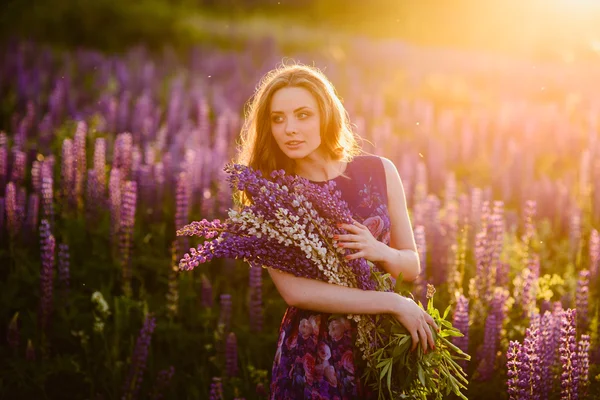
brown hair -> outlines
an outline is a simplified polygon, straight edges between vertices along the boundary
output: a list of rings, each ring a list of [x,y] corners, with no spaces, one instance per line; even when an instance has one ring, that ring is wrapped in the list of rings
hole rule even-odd
[[[351,161],[354,156],[360,153],[360,149],[357,139],[351,128],[348,115],[332,84],[318,68],[296,63],[289,65],[282,64],[269,72],[259,81],[254,94],[248,103],[245,112],[245,120],[241,133],[236,163],[246,165],[260,171],[267,178],[272,171],[282,169],[289,173],[293,173],[293,161],[286,156],[279,148],[271,132],[270,111],[271,99],[276,91],[285,87],[300,87],[309,91],[316,99],[321,119],[321,145],[329,157],[333,160]]]

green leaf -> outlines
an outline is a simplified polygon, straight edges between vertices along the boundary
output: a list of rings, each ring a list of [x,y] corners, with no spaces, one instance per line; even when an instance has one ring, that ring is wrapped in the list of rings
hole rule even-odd
[[[417,368],[418,376],[419,380],[423,386],[423,387],[427,388],[424,375],[424,371],[420,363],[417,364]]]
[[[450,304],[445,310],[442,318],[443,319],[445,320],[448,315],[451,308]]]

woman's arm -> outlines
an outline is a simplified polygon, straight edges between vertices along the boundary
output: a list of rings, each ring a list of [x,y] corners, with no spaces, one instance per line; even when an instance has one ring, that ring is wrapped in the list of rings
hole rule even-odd
[[[401,179],[395,165],[387,158],[381,157],[385,169],[388,197],[388,208],[391,224],[391,232],[390,245],[388,246],[382,243],[380,261],[385,270],[395,277],[402,273],[404,280],[411,281],[415,280],[419,274],[421,267],[413,232],[407,208],[405,194]]]
[[[420,342],[424,351],[434,346],[433,337],[428,324],[434,329],[439,330],[432,317],[423,310],[412,300],[392,292],[365,291],[360,289],[340,286],[316,280],[294,276],[271,268],[267,268],[279,292],[288,305],[303,309],[326,313],[353,314],[392,314],[401,324],[405,326],[412,336],[413,350]]]
[[[411,281],[415,280],[420,272],[420,263],[412,228],[409,218],[403,186],[396,168],[392,162],[382,157],[385,170],[388,196],[388,208],[391,225],[391,237],[389,246],[379,240],[375,239],[367,227],[356,221],[351,224],[339,224],[348,234],[335,235],[334,240],[338,241],[336,246],[357,251],[346,256],[347,259],[364,258],[371,261],[380,263],[384,270],[389,273],[396,279],[401,272],[404,280]]]
[[[285,302],[290,306],[313,311],[328,313],[353,314],[381,314],[392,313],[396,310],[399,296],[395,293],[390,292],[367,291],[356,288],[350,288],[312,279],[299,277],[270,268],[268,268],[269,273]]]

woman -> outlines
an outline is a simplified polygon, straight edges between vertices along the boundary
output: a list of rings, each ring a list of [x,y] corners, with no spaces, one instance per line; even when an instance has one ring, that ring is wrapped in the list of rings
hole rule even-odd
[[[364,257],[395,277],[401,273],[405,280],[414,280],[419,273],[420,267],[401,180],[393,163],[382,157],[361,155],[346,112],[332,85],[320,71],[311,67],[295,64],[278,68],[268,73],[261,81],[247,111],[238,162],[261,171],[266,175],[279,168],[319,184],[333,180],[355,216],[353,224],[341,225],[348,233],[337,238],[337,246],[354,250],[349,258]],[[353,354],[355,324],[345,317],[330,318],[331,314],[391,314],[406,327],[412,336],[412,349],[420,344],[425,351],[434,345],[430,326],[437,329],[434,320],[411,300],[394,293],[369,291],[338,286],[269,269],[269,273],[282,297],[289,306],[282,320],[270,387],[272,399],[364,399],[373,395],[360,381],[361,373]]]

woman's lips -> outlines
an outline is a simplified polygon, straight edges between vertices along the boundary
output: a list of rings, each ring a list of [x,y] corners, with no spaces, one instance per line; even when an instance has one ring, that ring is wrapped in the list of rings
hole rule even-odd
[[[291,149],[295,149],[301,146],[304,142],[302,141],[289,141],[291,142],[286,142],[286,146]]]

